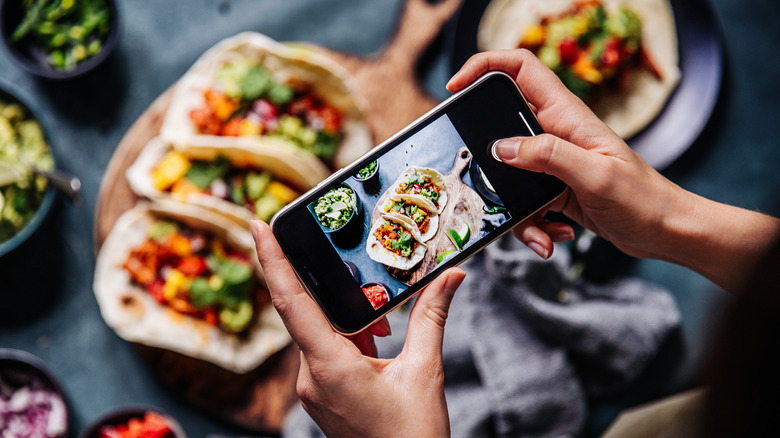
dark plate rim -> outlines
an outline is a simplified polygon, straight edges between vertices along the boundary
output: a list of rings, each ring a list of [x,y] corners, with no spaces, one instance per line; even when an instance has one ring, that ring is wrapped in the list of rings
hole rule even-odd
[[[674,11],[680,57],[681,80],[657,117],[641,131],[627,140],[628,144],[653,167],[659,170],[666,168],[684,153],[701,134],[709,121],[718,99],[722,82],[723,58],[722,36],[710,3],[706,0],[669,0]],[[445,41],[450,69],[453,75],[471,55],[476,53],[476,34],[480,19],[490,0],[464,0],[446,29]]]

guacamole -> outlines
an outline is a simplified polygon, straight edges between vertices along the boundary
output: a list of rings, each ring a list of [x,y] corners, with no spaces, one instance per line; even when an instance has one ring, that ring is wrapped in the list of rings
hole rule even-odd
[[[32,218],[42,202],[47,185],[46,178],[32,172],[28,166],[34,166],[42,170],[51,170],[54,164],[50,149],[46,143],[41,127],[20,104],[0,101],[0,243],[7,241],[22,229]]]

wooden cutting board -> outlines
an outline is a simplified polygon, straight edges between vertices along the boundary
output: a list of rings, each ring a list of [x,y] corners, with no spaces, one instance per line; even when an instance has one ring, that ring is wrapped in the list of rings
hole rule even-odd
[[[428,247],[422,261],[414,269],[406,271],[388,267],[389,272],[400,281],[408,286],[415,283],[436,267],[438,255],[445,251],[457,249],[446,233],[446,229],[460,229],[465,222],[471,230],[471,238],[474,239],[482,225],[482,220],[487,214],[483,209],[485,202],[477,192],[463,182],[462,177],[469,167],[473,156],[466,147],[461,147],[454,158],[453,166],[449,172],[443,175],[444,182],[447,188],[447,202],[439,218],[439,228],[433,237],[425,243]],[[383,213],[382,209],[390,195],[394,193],[395,187],[391,187],[380,197],[372,214],[371,223],[375,223]]]
[[[245,375],[234,374],[209,363],[166,350],[136,344],[138,351],[161,381],[188,401],[221,418],[239,426],[262,433],[279,433],[289,410],[297,401],[295,386],[300,354],[296,346],[292,345],[273,356],[256,370]],[[313,46],[342,65],[353,75],[359,91],[368,101],[367,119],[376,142],[382,141],[436,105],[437,101],[421,90],[415,76],[415,67],[420,57],[458,7],[460,0],[443,0],[431,5],[424,0],[407,0],[398,21],[397,30],[390,42],[378,53],[365,57],[356,56],[317,46]],[[155,100],[130,128],[121,140],[108,165],[99,190],[95,214],[94,239],[96,253],[100,249],[106,237],[121,214],[133,207],[140,199],[131,190],[125,177],[125,171],[136,159],[147,142],[158,134],[172,95],[171,88]]]

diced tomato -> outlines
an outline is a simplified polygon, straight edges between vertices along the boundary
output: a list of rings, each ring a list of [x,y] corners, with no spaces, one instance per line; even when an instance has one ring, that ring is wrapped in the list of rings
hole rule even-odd
[[[211,309],[208,309],[204,312],[203,316],[204,320],[209,324],[213,326],[217,326],[218,324],[218,318],[215,310]]]
[[[222,127],[219,135],[226,136],[232,136],[237,137],[241,135],[241,119],[238,117],[234,117],[225,123]]]
[[[194,256],[188,256],[182,259],[178,265],[176,269],[180,271],[185,275],[189,277],[195,277],[199,276],[208,269],[205,259],[203,257],[192,255]]]
[[[147,290],[153,298],[157,301],[162,304],[166,303],[164,296],[164,286],[165,282],[162,280],[157,280],[147,286]]]
[[[560,42],[559,47],[558,46],[561,61],[563,64],[570,65],[576,62],[579,55],[579,51],[577,43],[573,38],[567,38]]]
[[[190,118],[195,126],[197,132],[207,135],[218,135],[221,129],[221,123],[213,112],[206,108],[198,108],[190,111]]]
[[[602,65],[608,68],[612,68],[617,67],[620,61],[620,44],[618,38],[611,38],[606,44],[603,52],[601,57],[601,61]]]
[[[340,115],[336,109],[332,107],[328,106],[324,106],[321,110],[319,115],[322,119],[324,124],[323,130],[329,133],[336,134],[340,131],[341,119]]]

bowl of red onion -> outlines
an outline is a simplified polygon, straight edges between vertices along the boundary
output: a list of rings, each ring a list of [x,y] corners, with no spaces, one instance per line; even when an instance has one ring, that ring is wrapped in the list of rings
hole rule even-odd
[[[4,436],[59,438],[67,436],[69,431],[69,419],[67,401],[60,385],[39,358],[22,350],[10,349],[0,349],[0,430]]]

